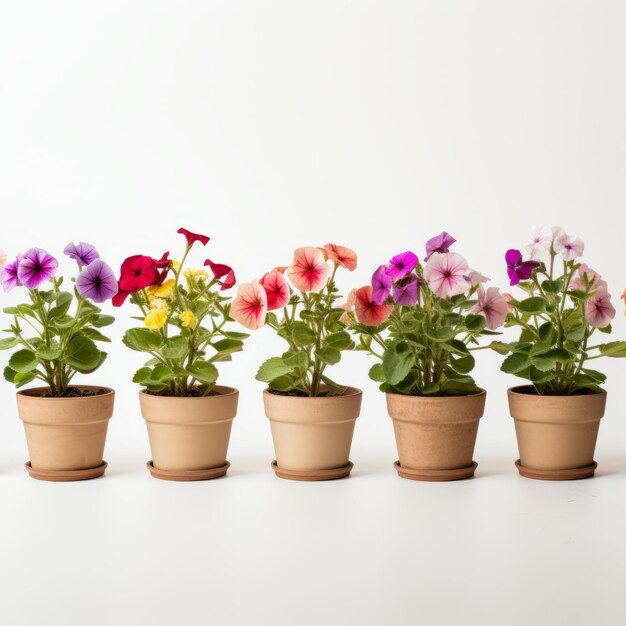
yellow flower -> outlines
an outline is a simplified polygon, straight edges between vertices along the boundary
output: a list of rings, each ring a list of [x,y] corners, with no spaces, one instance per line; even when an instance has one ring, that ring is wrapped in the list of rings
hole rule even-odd
[[[171,263],[172,267],[175,272],[178,272],[180,267],[180,261],[176,260],[172,260]]]
[[[150,303],[150,307],[153,309],[159,309],[168,310],[167,302],[165,299],[161,298],[153,298]]]
[[[166,298],[170,296],[175,285],[175,280],[173,278],[166,281],[160,286],[152,286],[147,288],[146,290],[150,298]]]
[[[194,328],[197,322],[196,315],[191,311],[187,310],[179,313],[179,318],[181,322],[183,327],[190,328]]]
[[[188,278],[207,278],[209,275],[207,271],[202,268],[197,269],[189,269],[185,270],[184,275]]]
[[[168,317],[168,311],[165,309],[152,309],[146,316],[144,320],[144,325],[148,328],[152,330],[159,330],[166,324]]]

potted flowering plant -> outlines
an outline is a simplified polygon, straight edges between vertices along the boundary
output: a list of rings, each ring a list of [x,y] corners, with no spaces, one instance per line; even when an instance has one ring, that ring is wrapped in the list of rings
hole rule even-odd
[[[269,386],[264,392],[265,412],[270,421],[276,457],[272,465],[278,477],[296,480],[329,480],[348,476],[352,468],[349,456],[355,422],[360,412],[362,391],[337,384],[327,376],[327,367],[340,361],[342,351],[354,347],[343,320],[344,310],[336,305],[339,295],[334,281],[339,266],[354,271],[357,262],[355,253],[346,247],[328,244],[323,247],[304,247],[296,249],[291,267],[278,267],[264,275],[260,280],[240,285],[231,310],[232,317],[247,328],[255,330],[267,324],[287,343],[286,351],[265,361],[255,377]]]
[[[496,334],[495,329],[502,325],[508,313],[508,302],[495,286],[486,289],[481,285],[489,279],[470,269],[462,255],[448,251],[455,239],[445,232],[427,241],[425,262],[420,263],[416,254],[408,251],[397,255],[374,272],[371,284],[356,290],[347,302],[352,330],[360,336],[358,348],[381,360],[370,369],[370,376],[386,394],[388,412],[393,421],[399,460],[394,464],[400,476],[411,479],[433,481],[457,480],[473,476],[477,466],[473,456],[479,421],[483,414],[486,392],[478,387],[470,375],[475,363],[472,353],[482,336]]]
[[[62,289],[63,277],[57,276],[58,262],[51,254],[39,248],[33,248],[20,255],[0,270],[0,282],[5,292],[21,286],[27,292],[28,302],[3,309],[13,318],[7,338],[0,340],[0,349],[10,350],[15,348],[4,371],[4,378],[19,388],[36,380],[44,385],[17,392],[18,412],[24,423],[30,459],[26,466],[32,478],[59,481],[81,480],[102,476],[107,465],[103,458],[108,422],[112,415],[114,402],[114,390],[104,387],[73,383],[76,374],[90,374],[100,367],[107,355],[96,344],[110,341],[98,329],[113,323],[114,317],[102,314],[97,304],[107,301],[117,293],[116,280],[110,267],[100,259],[95,247],[85,243],[69,244],[63,252],[79,265],[72,291]]]
[[[139,309],[142,326],[126,330],[123,341],[132,350],[146,353],[150,358],[134,375],[133,381],[143,387],[139,395],[142,414],[146,421],[152,456],[147,465],[153,477],[170,480],[205,480],[224,476],[230,464],[226,459],[232,423],[237,411],[238,389],[217,385],[218,373],[215,363],[232,360],[232,353],[241,351],[247,334],[227,330],[226,325],[231,319],[229,298],[221,294],[235,285],[235,275],[231,267],[206,259],[202,269],[185,269],[185,262],[196,241],[206,246],[210,238],[181,228],[178,232],[186,237],[186,246],[180,262],[170,260],[167,252],[159,260],[143,255],[131,256],[122,263],[118,294],[113,304],[120,307],[127,298]]]
[[[529,384],[511,388],[508,393],[510,411],[515,423],[520,458],[516,464],[522,476],[550,480],[563,480],[591,477],[597,465],[593,459],[600,421],[605,411],[606,393],[601,386],[605,380],[605,375],[591,367],[591,361],[601,357],[626,357],[626,341],[606,342],[593,339],[598,335],[611,333],[611,321],[615,315],[606,283],[599,273],[579,261],[585,246],[580,239],[566,234],[559,228],[544,227],[533,230],[525,258],[518,249],[509,249],[505,256],[510,284],[522,289],[523,297],[511,299],[512,309],[505,324],[521,329],[517,341],[493,346],[506,355],[501,370],[525,379]]]

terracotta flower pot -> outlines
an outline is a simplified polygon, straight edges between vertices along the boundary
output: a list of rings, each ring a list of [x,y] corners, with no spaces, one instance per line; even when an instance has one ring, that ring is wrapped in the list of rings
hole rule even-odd
[[[329,480],[348,476],[352,468],[349,456],[356,419],[360,413],[362,391],[348,386],[343,393],[317,397],[303,397],[275,394],[266,389],[263,396],[265,412],[270,421],[276,459],[272,465],[278,477],[298,480]]]
[[[112,417],[115,392],[111,389],[94,386],[77,386],[80,390],[94,390],[105,389],[105,393],[91,396],[59,398],[42,396],[48,392],[48,388],[34,388],[17,392],[18,413],[24,425],[30,459],[26,466],[32,477],[54,481],[68,481],[95,478],[103,475],[107,464],[103,460],[103,455],[109,419]]]
[[[226,459],[233,419],[236,415],[239,391],[233,388],[222,386],[215,386],[215,396],[179,397],[154,395],[141,391],[139,395],[142,414],[146,421],[152,457],[148,466],[154,477],[172,480],[205,480],[226,475],[229,464]]]
[[[593,459],[600,421],[604,414],[606,399],[606,392],[593,394],[562,396],[540,396],[532,392],[532,386],[520,386],[508,389],[508,395],[510,414],[514,418],[520,458],[516,465],[523,476],[548,480],[565,480],[592,477],[597,465]]]
[[[386,393],[388,412],[393,421],[399,460],[394,464],[401,477],[417,480],[436,481],[457,480],[473,476],[477,465],[473,460],[473,455],[479,423],[484,411],[486,393],[483,389],[480,393],[467,396],[454,396],[438,397],[414,396]]]

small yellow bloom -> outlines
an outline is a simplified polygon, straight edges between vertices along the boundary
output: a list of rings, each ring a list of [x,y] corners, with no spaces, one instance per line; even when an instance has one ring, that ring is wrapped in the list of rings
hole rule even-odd
[[[191,311],[187,310],[179,313],[179,318],[181,322],[183,327],[190,328],[195,328],[197,321],[195,314]]]
[[[153,309],[159,309],[168,310],[168,305],[166,300],[162,298],[153,298],[150,303],[150,307]]]
[[[207,278],[209,275],[207,271],[202,268],[197,269],[189,269],[185,270],[184,275],[188,278]]]
[[[150,298],[166,298],[170,296],[175,285],[175,280],[173,278],[166,281],[160,286],[152,286],[147,288],[146,290]]]
[[[159,330],[166,324],[168,317],[168,311],[165,309],[152,309],[146,316],[144,320],[144,325],[148,328],[152,330]]]
[[[174,271],[177,272],[179,271],[180,265],[180,261],[176,260],[172,260],[171,263],[171,265]]]

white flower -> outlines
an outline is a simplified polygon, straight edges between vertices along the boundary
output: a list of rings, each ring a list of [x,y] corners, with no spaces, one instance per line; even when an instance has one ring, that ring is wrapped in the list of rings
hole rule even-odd
[[[568,235],[564,233],[554,241],[554,250],[558,253],[560,253],[565,262],[570,261],[582,255],[584,248],[584,243],[580,238]]]
[[[552,245],[554,237],[553,229],[549,227],[540,227],[534,226],[531,232],[529,242],[526,247],[526,251],[530,259],[536,260],[549,251]]]

